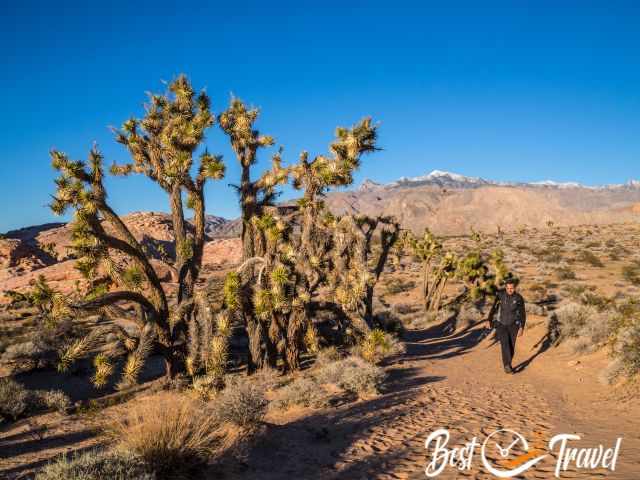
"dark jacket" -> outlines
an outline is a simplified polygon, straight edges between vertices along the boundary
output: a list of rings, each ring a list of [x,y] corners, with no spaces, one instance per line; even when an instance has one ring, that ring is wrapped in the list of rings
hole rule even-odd
[[[525,303],[523,297],[517,292],[511,295],[508,295],[505,290],[501,290],[496,293],[496,298],[489,315],[489,321],[493,321],[497,309],[499,308],[500,312],[497,321],[501,324],[507,326],[517,324],[519,327],[524,329],[526,321]]]

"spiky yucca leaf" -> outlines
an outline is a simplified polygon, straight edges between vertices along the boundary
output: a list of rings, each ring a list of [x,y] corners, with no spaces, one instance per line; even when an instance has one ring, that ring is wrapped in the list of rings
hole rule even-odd
[[[96,388],[103,388],[108,383],[109,379],[113,373],[114,369],[114,365],[109,357],[103,353],[99,353],[94,359],[93,363],[95,368],[95,372],[92,378],[92,382]]]
[[[187,372],[192,377],[197,371],[199,366],[200,354],[200,329],[198,323],[194,317],[188,322],[188,338],[187,345],[188,353],[185,361]]]
[[[136,350],[129,354],[125,363],[122,376],[122,379],[118,387],[123,388],[137,384],[139,375],[143,367],[146,360],[151,352],[153,346],[154,334],[151,326],[147,325],[142,331],[138,343]]]
[[[230,319],[227,313],[224,312],[219,314],[216,318],[216,331],[217,335],[227,338],[231,336],[231,324]]]
[[[319,350],[319,341],[317,329],[315,327],[312,323],[309,323],[306,330],[304,339],[305,345],[308,351],[313,354],[317,353]]]
[[[278,265],[270,272],[270,279],[273,285],[282,286],[286,284],[289,280],[288,275],[289,273],[287,269],[284,265]]]
[[[390,350],[391,346],[388,336],[382,329],[372,329],[367,335],[360,345],[361,356],[367,361],[372,363],[376,363],[382,355]]]
[[[216,377],[221,377],[225,374],[228,357],[228,339],[217,335],[211,340],[207,369],[207,374]]]
[[[102,334],[102,330],[98,328],[94,328],[85,336],[72,342],[60,355],[57,369],[60,372],[66,372],[73,363],[84,357],[99,344]]]
[[[265,289],[258,289],[255,293],[253,298],[254,308],[254,312],[256,316],[264,320],[268,319],[271,314],[273,310],[273,306],[272,295],[270,291]]]
[[[239,274],[235,272],[231,272],[227,274],[223,288],[225,303],[227,307],[230,311],[237,311],[240,306],[240,301],[239,292],[241,284],[241,280]]]

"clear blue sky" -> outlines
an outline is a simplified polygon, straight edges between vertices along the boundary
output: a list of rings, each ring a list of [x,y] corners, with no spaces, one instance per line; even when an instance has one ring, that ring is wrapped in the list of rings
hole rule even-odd
[[[227,105],[231,93],[263,109],[259,127],[285,147],[285,161],[295,161],[300,150],[323,153],[336,125],[348,125],[369,114],[380,122],[380,144],[385,150],[366,158],[356,182],[366,177],[383,182],[440,169],[500,180],[574,180],[589,184],[614,183],[640,177],[640,3],[608,1],[416,2],[213,2],[203,7],[194,2],[155,2],[4,2],[0,19],[0,43],[2,51],[0,138],[2,174],[0,178],[0,231],[55,219],[45,206],[54,190],[48,152],[53,147],[82,158],[96,140],[109,162],[127,160],[125,149],[114,142],[108,126],[119,125],[131,115],[141,116],[146,91],[163,91],[162,81],[186,72],[197,88],[207,88],[217,113]],[[111,201],[118,212],[167,209],[163,193],[146,179],[134,177],[108,180]],[[230,217],[237,216],[236,198],[226,184],[237,181],[239,169],[217,125],[207,135],[208,150],[226,155],[229,177],[207,188],[207,212]],[[266,165],[270,156],[265,154],[259,166]]]

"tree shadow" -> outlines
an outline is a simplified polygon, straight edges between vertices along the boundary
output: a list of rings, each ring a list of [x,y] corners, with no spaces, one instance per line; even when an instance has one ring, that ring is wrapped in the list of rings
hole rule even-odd
[[[34,478],[33,473],[28,473],[39,469],[63,455],[69,456],[70,454],[77,455],[96,448],[96,446],[89,446],[81,448],[72,448],[73,445],[96,436],[96,432],[90,429],[81,431],[55,435],[47,437],[46,435],[41,439],[32,438],[18,443],[6,444],[7,438],[0,445],[0,459],[8,459],[41,451],[47,449],[57,449],[66,448],[67,452],[63,453],[59,452],[46,458],[40,458],[34,461],[26,463],[21,463],[17,466],[5,468],[0,468],[0,478],[7,479],[19,479]]]
[[[217,478],[224,477],[262,480],[336,478],[352,479],[361,477],[364,471],[378,466],[394,457],[394,453],[372,451],[363,458],[339,472],[334,467],[343,457],[347,457],[350,451],[358,441],[367,438],[373,430],[393,425],[401,418],[410,414],[415,408],[429,408],[412,401],[422,395],[425,386],[445,379],[439,376],[420,376],[416,374],[422,369],[414,368],[401,368],[391,371],[385,390],[390,390],[378,397],[343,406],[345,408],[328,409],[281,425],[265,424],[262,430],[241,452],[231,451],[224,454],[203,478]],[[415,425],[417,433],[421,425]],[[413,436],[423,435],[421,431]]]
[[[484,325],[486,321],[480,320],[473,322],[461,329],[456,331],[457,318],[455,315],[442,322],[426,329],[407,332],[404,337],[407,351],[406,356],[413,360],[444,359],[467,354],[488,336],[489,331]]]

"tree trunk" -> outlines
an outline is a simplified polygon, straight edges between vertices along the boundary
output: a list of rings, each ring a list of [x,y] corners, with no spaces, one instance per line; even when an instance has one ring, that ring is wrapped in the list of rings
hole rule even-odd
[[[261,369],[264,364],[262,340],[263,335],[262,332],[262,326],[260,322],[254,319],[246,319],[246,329],[249,341],[248,370],[249,374],[254,373],[257,369]]]
[[[429,291],[429,282],[430,264],[429,260],[423,263],[423,301],[425,317],[428,316],[429,310],[429,303],[428,299]]]
[[[439,311],[441,302],[442,295],[447,282],[447,277],[444,277],[438,292],[435,306],[434,311],[437,313]]]
[[[304,311],[293,311],[289,319],[289,324],[287,329],[286,348],[286,358],[285,358],[287,369],[292,371],[300,369],[300,357],[301,347],[303,340],[303,323],[305,316]]]

